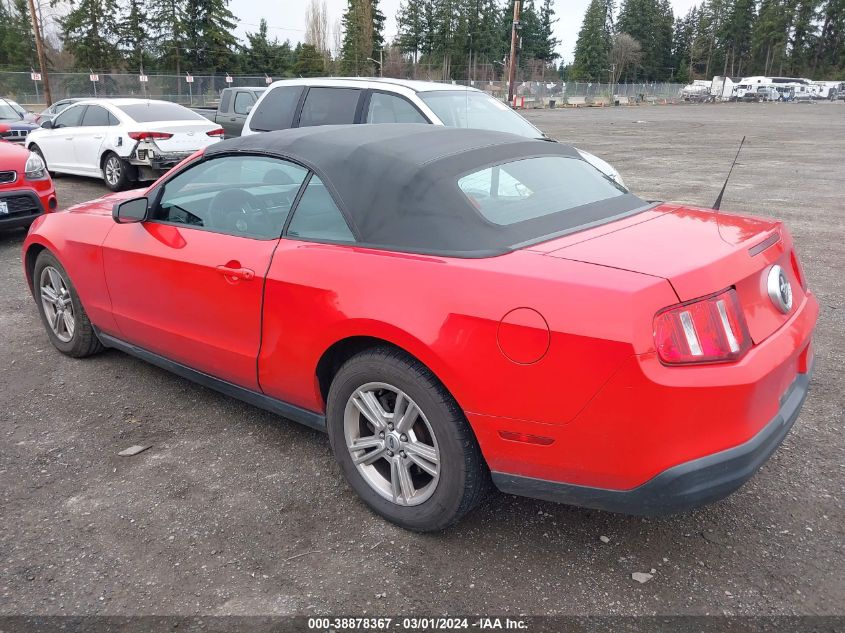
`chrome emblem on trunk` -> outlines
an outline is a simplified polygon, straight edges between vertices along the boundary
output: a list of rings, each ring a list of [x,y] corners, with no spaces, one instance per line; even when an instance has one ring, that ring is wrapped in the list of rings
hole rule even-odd
[[[780,265],[774,265],[770,270],[767,277],[767,289],[769,297],[777,309],[785,314],[789,313],[792,307],[793,301],[792,287],[783,270]]]

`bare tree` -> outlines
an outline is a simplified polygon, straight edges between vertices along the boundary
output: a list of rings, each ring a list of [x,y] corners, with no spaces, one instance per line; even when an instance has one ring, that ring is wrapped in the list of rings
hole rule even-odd
[[[343,38],[343,28],[341,18],[336,18],[333,25],[332,38],[333,45],[332,46],[332,54],[335,59],[340,58]]]
[[[306,10],[306,27],[304,39],[306,44],[311,44],[323,55],[330,54],[328,32],[328,14],[325,0],[311,0]]]
[[[625,71],[632,65],[640,63],[642,58],[642,52],[640,43],[627,33],[620,33],[613,36],[610,56],[611,70],[611,83],[616,85]]]

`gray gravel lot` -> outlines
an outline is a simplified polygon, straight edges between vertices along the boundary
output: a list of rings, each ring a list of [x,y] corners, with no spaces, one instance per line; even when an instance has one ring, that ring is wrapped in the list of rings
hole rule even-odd
[[[822,308],[816,341],[817,366],[811,393],[799,421],[781,448],[748,485],[723,502],[689,514],[663,519],[640,519],[497,495],[447,533],[419,536],[391,526],[369,512],[343,483],[324,436],[193,384],[115,351],[82,362],[62,356],[50,346],[23,281],[20,260],[21,231],[0,233],[0,613],[81,614],[398,614],[485,613],[564,614],[845,614],[845,508],[845,421],[843,417],[845,325],[845,193],[845,104],[745,104],[536,111],[527,116],[548,133],[601,156],[617,167],[633,190],[645,197],[712,205],[742,135],[749,136],[722,208],[786,219]],[[61,206],[103,195],[105,188],[97,181],[67,177],[56,180]],[[117,457],[117,452],[135,443],[154,446],[136,457]],[[645,585],[632,581],[632,572],[654,573]]]

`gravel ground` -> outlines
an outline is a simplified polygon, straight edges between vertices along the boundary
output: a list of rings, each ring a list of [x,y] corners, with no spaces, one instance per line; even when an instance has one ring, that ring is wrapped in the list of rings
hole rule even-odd
[[[788,221],[822,310],[816,341],[817,366],[811,394],[791,435],[752,481],[727,500],[692,513],[664,519],[632,518],[495,494],[457,527],[439,535],[416,535],[391,526],[369,512],[344,485],[323,435],[209,391],[120,353],[110,352],[82,362],[65,357],[51,348],[23,282],[20,261],[21,231],[0,233],[0,525],[0,614],[384,614],[499,613],[550,614],[842,614],[845,601],[844,431],[845,259],[843,252],[845,157],[845,104],[738,104],[540,111],[527,115],[549,134],[608,159],[640,195],[710,206],[715,199],[742,135],[748,137],[722,208],[774,216]],[[65,177],[56,181],[62,206],[104,194],[98,181]],[[115,455],[132,444],[153,444],[152,449],[129,459]],[[636,571],[654,575],[643,585],[631,578]]]

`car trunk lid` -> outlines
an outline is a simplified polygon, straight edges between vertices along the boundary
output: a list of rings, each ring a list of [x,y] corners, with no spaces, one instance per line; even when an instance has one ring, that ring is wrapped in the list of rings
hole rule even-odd
[[[715,293],[729,287],[736,288],[753,342],[759,343],[783,324],[790,316],[778,309],[768,292],[767,276],[773,265],[781,266],[792,286],[793,304],[798,305],[803,299],[802,280],[789,235],[777,221],[726,214],[712,210],[665,204],[654,208],[640,221],[608,224],[594,232],[590,231],[568,236],[542,245],[546,255],[633,271],[667,279],[672,285],[681,303]]]
[[[207,132],[216,128],[206,120],[198,120],[194,121],[174,121],[139,124],[139,131],[159,132],[173,135],[167,139],[155,138],[155,144],[162,153],[189,153],[208,146],[216,142],[220,138],[208,136]]]

